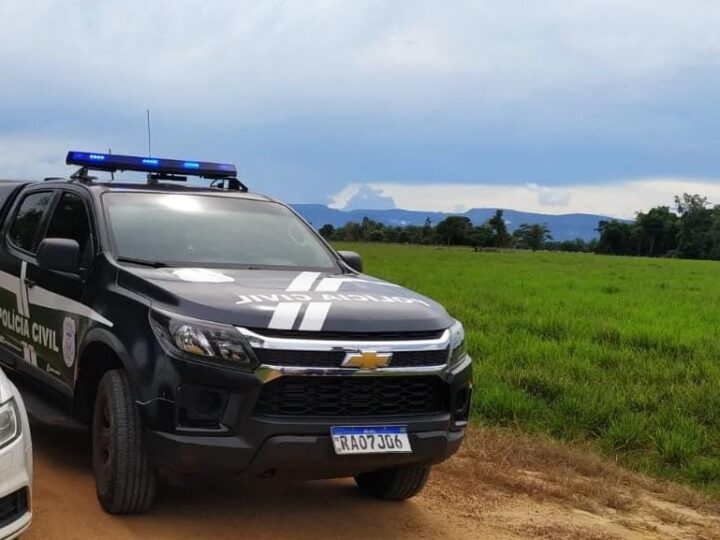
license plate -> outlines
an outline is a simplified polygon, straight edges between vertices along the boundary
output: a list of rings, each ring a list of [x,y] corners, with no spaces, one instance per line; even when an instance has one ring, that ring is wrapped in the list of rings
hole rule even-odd
[[[331,428],[331,436],[336,454],[363,454],[386,453],[412,453],[406,426],[342,426]]]

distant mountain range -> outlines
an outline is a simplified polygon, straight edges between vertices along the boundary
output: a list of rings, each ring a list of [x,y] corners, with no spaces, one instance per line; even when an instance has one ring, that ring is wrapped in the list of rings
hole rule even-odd
[[[478,208],[462,213],[428,212],[396,209],[380,210],[358,210],[344,211],[317,204],[293,204],[293,208],[318,229],[327,223],[337,227],[343,226],[348,222],[361,222],[366,217],[389,226],[423,225],[428,217],[436,224],[450,215],[459,215],[468,217],[476,226],[485,223],[496,212],[495,208]],[[504,215],[508,228],[511,232],[522,223],[544,223],[548,225],[554,240],[558,241],[571,240],[578,238],[589,240],[598,236],[596,231],[599,221],[613,219],[603,215],[581,214],[550,215],[509,210],[504,210]]]

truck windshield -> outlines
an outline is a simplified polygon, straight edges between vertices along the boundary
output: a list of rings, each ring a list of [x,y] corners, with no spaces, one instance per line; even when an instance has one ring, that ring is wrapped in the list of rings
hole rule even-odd
[[[103,199],[117,255],[121,260],[158,266],[206,265],[219,266],[309,268],[326,269],[335,268],[335,262],[328,250],[309,227],[286,207],[278,203],[247,199],[191,194],[116,192],[103,194]]]

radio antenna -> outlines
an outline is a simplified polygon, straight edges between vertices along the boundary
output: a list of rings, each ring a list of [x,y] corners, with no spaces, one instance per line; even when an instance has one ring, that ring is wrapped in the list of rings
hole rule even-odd
[[[148,109],[146,110],[147,116],[147,126],[148,148],[148,156],[150,157],[152,156],[151,141],[151,137],[150,116],[150,110]]]

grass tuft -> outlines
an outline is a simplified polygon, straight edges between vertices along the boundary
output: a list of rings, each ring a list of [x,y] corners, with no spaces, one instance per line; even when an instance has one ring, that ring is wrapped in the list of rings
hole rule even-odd
[[[657,451],[661,459],[667,464],[674,467],[684,467],[694,458],[698,456],[702,448],[705,436],[702,428],[687,418],[678,418],[674,425],[658,427],[652,437]]]
[[[648,437],[648,426],[647,419],[642,415],[634,413],[625,413],[620,416],[612,420],[607,430],[602,436],[603,441],[612,451],[617,452],[636,450],[646,446]]]

